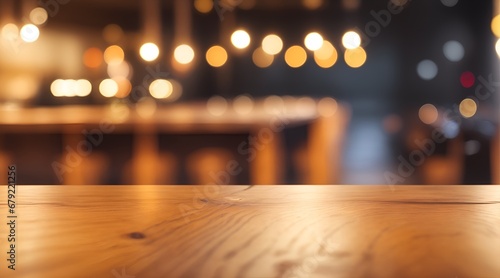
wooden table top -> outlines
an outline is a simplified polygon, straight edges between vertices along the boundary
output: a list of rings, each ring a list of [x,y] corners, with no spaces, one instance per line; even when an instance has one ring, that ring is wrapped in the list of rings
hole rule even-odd
[[[494,186],[230,186],[223,187],[167,186],[17,186],[16,199],[16,271],[8,270],[6,261],[7,243],[7,187],[0,188],[0,251],[0,277],[138,277],[415,277],[464,278],[500,277],[500,187]]]

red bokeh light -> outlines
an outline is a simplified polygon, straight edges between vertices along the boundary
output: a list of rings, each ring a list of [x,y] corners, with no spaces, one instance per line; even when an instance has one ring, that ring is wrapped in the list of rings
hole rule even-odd
[[[472,87],[474,85],[475,81],[475,77],[473,73],[469,71],[465,71],[467,72],[463,72],[460,78],[460,81],[463,87],[468,88]]]

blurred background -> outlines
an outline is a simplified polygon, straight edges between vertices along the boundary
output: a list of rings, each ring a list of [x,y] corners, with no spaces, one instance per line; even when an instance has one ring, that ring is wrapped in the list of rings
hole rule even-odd
[[[413,1],[407,0],[120,0],[0,0],[0,167],[17,164],[19,184],[395,184],[500,184],[499,107],[500,1],[436,0]],[[1,171],[0,178],[6,180],[6,171]]]

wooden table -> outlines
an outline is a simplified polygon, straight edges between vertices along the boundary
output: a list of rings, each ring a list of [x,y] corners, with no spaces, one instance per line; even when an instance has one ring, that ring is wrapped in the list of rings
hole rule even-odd
[[[252,186],[201,187],[189,186],[17,186],[16,271],[9,270],[5,259],[7,250],[7,225],[6,186],[0,189],[0,250],[0,277],[138,277],[415,277],[464,278],[500,277],[500,186]]]

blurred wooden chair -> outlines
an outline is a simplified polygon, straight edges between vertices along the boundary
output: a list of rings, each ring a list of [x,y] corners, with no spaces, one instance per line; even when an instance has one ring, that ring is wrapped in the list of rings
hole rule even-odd
[[[220,185],[225,184],[230,184],[234,183],[235,178],[228,173],[224,175],[224,179],[219,175],[221,171],[226,173],[226,168],[229,162],[234,159],[233,154],[228,150],[220,148],[202,148],[188,155],[186,162],[186,168],[190,181],[194,184],[199,185],[214,184],[216,183]]]
[[[318,117],[311,125],[309,129],[309,138],[307,144],[307,169],[304,170],[307,176],[304,183],[315,184],[338,184],[341,182],[343,147],[347,128],[350,118],[351,112],[349,107],[339,104],[333,98],[323,98],[317,104]],[[298,153],[296,157],[303,157],[303,154]]]
[[[448,142],[448,148],[447,155],[432,155],[426,158],[425,162],[421,166],[422,180],[424,184],[443,185],[454,185],[463,183],[464,159],[465,156],[464,151],[464,144],[462,136],[458,136]]]

